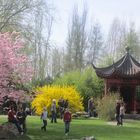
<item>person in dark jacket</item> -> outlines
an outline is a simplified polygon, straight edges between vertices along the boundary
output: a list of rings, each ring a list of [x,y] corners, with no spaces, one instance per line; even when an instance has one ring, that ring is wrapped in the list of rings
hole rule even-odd
[[[64,102],[64,107],[65,109],[68,108],[69,105],[68,100],[67,98]]]
[[[64,112],[64,108],[65,102],[63,98],[61,97],[58,102],[60,115],[61,120],[63,117]]]
[[[117,123],[117,125],[120,125],[120,102],[118,100],[116,106],[116,111],[115,115]]]
[[[16,114],[17,119],[19,123],[22,127],[24,133],[26,133],[27,129],[26,128],[26,119],[27,115],[25,111],[24,112],[23,108],[19,108]]]
[[[64,114],[63,118],[65,125],[65,135],[67,136],[69,132],[70,125],[71,119],[71,114],[68,109],[69,108],[66,108]]]
[[[88,101],[88,111],[89,117],[93,117],[94,116],[94,112],[93,114],[95,108],[93,98],[90,98]]]

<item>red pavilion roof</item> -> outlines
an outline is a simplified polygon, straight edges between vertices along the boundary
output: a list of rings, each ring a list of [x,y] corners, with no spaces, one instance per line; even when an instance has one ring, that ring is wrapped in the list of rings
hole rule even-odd
[[[95,70],[97,75],[102,78],[129,78],[134,79],[132,78],[139,79],[140,79],[140,63],[135,60],[129,53],[128,51],[125,56],[124,54],[124,56],[121,59],[114,63],[110,66],[102,68],[97,68],[93,63],[92,65]]]

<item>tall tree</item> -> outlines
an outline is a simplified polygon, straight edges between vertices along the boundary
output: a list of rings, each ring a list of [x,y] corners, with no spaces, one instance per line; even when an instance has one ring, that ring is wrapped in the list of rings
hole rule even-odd
[[[48,12],[45,8],[47,7],[43,0],[41,0],[42,4],[41,5],[36,11],[34,15],[34,20],[32,36],[32,40],[31,41],[33,49],[34,47],[33,54],[34,71],[34,75],[35,79],[40,79],[40,80],[45,78],[46,74],[48,54],[50,45],[50,39],[52,26],[53,18],[52,16],[48,16]]]
[[[82,16],[80,16],[78,12],[78,8],[74,8],[72,18],[72,20],[69,27],[67,40],[66,57],[65,61],[66,60],[64,68],[65,68],[65,71],[69,71],[78,69],[81,70],[84,66],[84,60],[85,50],[87,46],[87,42],[86,27],[85,28],[86,24],[87,12],[86,7],[83,11]]]
[[[58,76],[60,76],[61,72],[62,74],[63,66],[62,62],[63,56],[63,52],[58,49],[54,48],[52,51],[52,75],[53,77]]]
[[[105,48],[107,53],[107,55],[109,55],[112,60],[112,62],[119,58],[121,54],[122,55],[121,53],[120,55],[120,49],[121,51],[123,47],[124,49],[124,40],[126,36],[126,25],[118,19],[116,17],[113,21],[111,26],[110,29],[108,36],[108,38],[105,46],[107,47]]]
[[[87,56],[88,63],[89,61],[90,63],[93,62],[95,63],[99,58],[102,48],[103,41],[102,36],[101,30],[99,24],[94,24],[91,28],[88,38],[88,43]]]
[[[140,55],[139,57],[140,49],[140,39],[138,34],[136,30],[135,29],[134,23],[131,23],[130,26],[128,33],[127,33],[125,41],[124,40],[125,44],[124,42],[125,46],[123,47],[128,47],[129,48],[132,55],[138,60],[140,60]]]
[[[28,13],[33,7],[34,9],[35,4],[33,0],[23,0],[25,1],[17,0],[0,0],[0,32],[12,30],[14,30],[18,27],[19,28],[25,23],[24,19],[25,19],[24,15]]]

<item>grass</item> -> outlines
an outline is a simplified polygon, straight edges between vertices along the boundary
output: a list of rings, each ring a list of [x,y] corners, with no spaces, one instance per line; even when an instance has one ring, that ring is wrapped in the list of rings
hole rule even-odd
[[[98,140],[140,140],[140,121],[129,120],[125,120],[124,126],[121,126],[111,125],[106,122],[102,120],[96,119],[76,119],[72,120],[71,125],[69,136],[65,136],[64,133],[64,124],[62,120],[58,120],[58,123],[54,124],[50,123],[50,120],[48,120],[47,132],[44,132],[40,130],[42,123],[39,117],[35,116],[27,117],[27,130],[28,128],[27,136],[24,136],[20,139],[23,140],[74,140],[79,139],[86,136],[96,136],[94,137]],[[0,122],[6,122],[7,120],[6,116],[0,116]]]

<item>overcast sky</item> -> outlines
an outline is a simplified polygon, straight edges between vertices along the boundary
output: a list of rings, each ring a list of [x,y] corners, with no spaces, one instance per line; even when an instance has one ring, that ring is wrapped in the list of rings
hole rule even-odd
[[[140,28],[140,0],[52,0],[52,2],[55,8],[55,22],[53,26],[53,31],[52,38],[55,43],[60,46],[63,46],[65,42],[67,34],[67,32],[68,22],[72,14],[74,5],[77,4],[79,9],[83,9],[83,6],[86,2],[86,4],[88,8],[88,22],[90,22],[97,21],[101,26],[104,33],[108,33],[107,32],[109,29],[111,22],[112,24],[113,19],[117,17],[118,18],[128,23],[129,22],[133,21],[136,25],[137,28]]]

